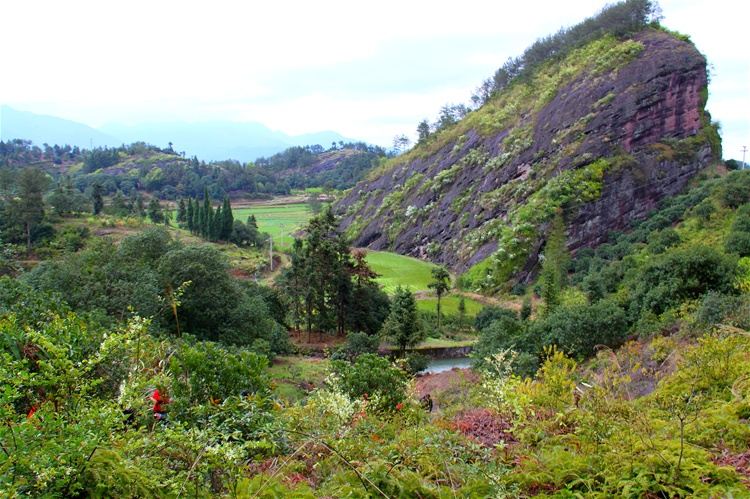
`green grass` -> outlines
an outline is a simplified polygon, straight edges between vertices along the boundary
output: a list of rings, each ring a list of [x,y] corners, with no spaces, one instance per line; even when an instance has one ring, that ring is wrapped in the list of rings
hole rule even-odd
[[[476,339],[467,339],[457,340],[445,338],[431,338],[426,338],[426,339],[417,346],[416,349],[448,348],[454,348],[468,346],[472,345],[476,343]]]
[[[315,358],[288,356],[276,358],[268,371],[275,384],[274,390],[279,397],[291,402],[300,400],[307,395],[307,391],[299,385],[302,381],[317,387],[321,386],[329,371],[330,364],[328,360]]]
[[[460,296],[450,295],[448,296],[444,296],[441,300],[441,305],[442,313],[445,315],[458,316],[458,307],[460,300]],[[436,312],[437,298],[433,297],[428,298],[417,300],[417,308],[422,311]],[[469,298],[465,298],[466,314],[467,317],[475,317],[483,307],[482,304]]]
[[[367,251],[367,261],[371,268],[380,275],[376,280],[388,294],[392,294],[399,285],[409,288],[412,292],[429,290],[428,285],[432,279],[431,271],[436,265],[415,258],[399,255],[394,253],[377,251]]]
[[[249,215],[253,214],[256,218],[260,231],[269,233],[274,241],[274,245],[280,248],[290,248],[293,241],[292,234],[303,227],[312,216],[308,203],[294,203],[282,205],[260,205],[233,209],[234,219],[246,222]]]

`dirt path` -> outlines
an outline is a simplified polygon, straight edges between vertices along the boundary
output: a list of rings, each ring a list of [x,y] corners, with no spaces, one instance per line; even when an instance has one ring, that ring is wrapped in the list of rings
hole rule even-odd
[[[454,368],[450,370],[437,373],[423,375],[416,378],[415,384],[415,388],[417,395],[420,399],[429,393],[433,401],[433,414],[438,414],[442,411],[440,405],[442,400],[449,397],[453,393],[465,390],[466,383],[475,383],[479,380],[479,376],[473,370],[469,369]]]

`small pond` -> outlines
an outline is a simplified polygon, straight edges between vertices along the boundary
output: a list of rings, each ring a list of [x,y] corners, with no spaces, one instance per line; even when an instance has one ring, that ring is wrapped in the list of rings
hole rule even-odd
[[[421,372],[427,374],[432,374],[450,370],[454,368],[470,368],[473,360],[465,356],[460,358],[440,359],[434,359],[430,361],[426,369]]]

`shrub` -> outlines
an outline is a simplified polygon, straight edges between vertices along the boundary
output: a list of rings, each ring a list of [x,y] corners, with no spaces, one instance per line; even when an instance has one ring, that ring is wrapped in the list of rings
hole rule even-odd
[[[253,393],[268,394],[269,382],[265,373],[268,362],[265,357],[245,350],[231,350],[211,342],[195,342],[187,340],[180,342],[168,366],[173,379],[172,386],[175,412],[188,417],[187,411],[191,406],[220,402],[231,396],[239,396],[244,393]]]
[[[569,307],[561,307],[545,319],[534,323],[531,328],[531,336],[540,337],[545,345],[556,345],[565,353],[572,356],[582,358],[587,357],[593,354],[597,345],[603,345],[611,347],[617,346],[624,342],[627,336],[628,324],[624,311],[611,301],[603,300],[591,305],[577,305]]]
[[[392,411],[396,409],[396,405],[403,402],[406,397],[407,378],[405,373],[393,365],[388,359],[372,354],[363,354],[358,357],[354,363],[342,361],[332,361],[332,370],[337,376],[336,384],[345,393],[352,398],[357,399],[365,397],[372,402],[377,411]]]
[[[650,252],[657,254],[663,253],[667,249],[680,243],[681,239],[678,233],[673,228],[668,228],[662,230],[651,236],[648,246]]]
[[[731,232],[726,239],[725,246],[726,251],[730,253],[735,253],[741,257],[750,256],[750,232]]]
[[[404,369],[410,374],[415,374],[422,371],[428,367],[429,363],[429,359],[428,357],[417,352],[413,352],[407,355]]]
[[[698,325],[702,327],[707,327],[718,324],[724,324],[742,328],[750,328],[750,298],[746,295],[739,296],[723,294],[715,292],[709,292],[705,296],[695,314],[695,318]]]
[[[476,315],[474,325],[477,330],[482,331],[493,322],[501,318],[517,318],[516,312],[510,309],[494,306],[486,306]]]
[[[534,345],[528,345],[524,340],[525,325],[516,315],[505,309],[496,309],[506,312],[501,314],[488,325],[480,330],[479,339],[474,348],[472,355],[476,360],[475,365],[479,368],[486,368],[486,359],[497,353],[511,348],[518,351],[534,351]]]
[[[633,314],[640,314],[647,311],[659,314],[688,300],[701,298],[708,291],[732,292],[735,276],[737,272],[737,264],[735,259],[706,246],[693,246],[688,248],[671,251],[651,261],[631,278],[630,284],[633,300],[631,304]]]
[[[380,342],[379,336],[375,335],[369,335],[363,332],[352,332],[347,335],[347,341],[340,349],[335,352],[332,358],[336,360],[345,360],[352,361],[362,354],[371,353],[377,353]]]
[[[743,204],[750,202],[750,171],[745,170],[741,171],[733,171],[728,174],[724,180],[721,191],[721,198],[724,205],[731,208],[736,208]]]

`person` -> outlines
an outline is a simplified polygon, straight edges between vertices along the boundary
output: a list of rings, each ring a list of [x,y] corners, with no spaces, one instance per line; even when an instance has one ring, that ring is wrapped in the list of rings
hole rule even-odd
[[[422,407],[426,409],[428,412],[432,412],[433,408],[433,401],[430,394],[428,392],[426,395],[421,398],[421,403]]]
[[[155,420],[160,421],[167,422],[167,414],[166,405],[171,402],[168,396],[160,392],[158,388],[155,388],[151,395],[151,400],[154,400],[153,411]]]

